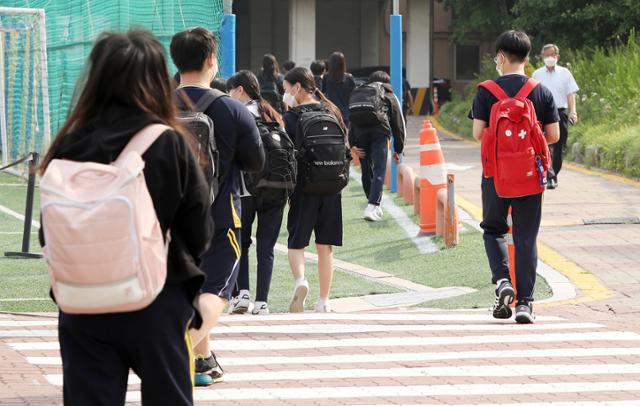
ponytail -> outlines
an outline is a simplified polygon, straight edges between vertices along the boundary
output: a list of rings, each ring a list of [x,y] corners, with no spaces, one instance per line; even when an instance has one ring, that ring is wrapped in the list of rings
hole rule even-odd
[[[271,105],[268,101],[261,97],[257,99],[258,105],[258,112],[261,118],[264,122],[271,123],[275,122],[283,126],[283,121],[282,117]]]

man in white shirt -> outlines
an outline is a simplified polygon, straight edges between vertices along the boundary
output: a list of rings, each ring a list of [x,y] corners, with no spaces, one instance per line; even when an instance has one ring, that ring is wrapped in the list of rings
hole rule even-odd
[[[571,72],[567,69],[556,64],[560,60],[559,48],[554,44],[548,44],[543,46],[541,56],[545,64],[545,66],[536,70],[533,74],[533,78],[537,80],[551,91],[560,116],[560,139],[556,144],[550,145],[552,156],[552,167],[549,171],[547,189],[555,189],[557,186],[557,176],[561,168],[567,142],[569,124],[576,124],[578,120],[576,108],[576,93],[580,90]]]

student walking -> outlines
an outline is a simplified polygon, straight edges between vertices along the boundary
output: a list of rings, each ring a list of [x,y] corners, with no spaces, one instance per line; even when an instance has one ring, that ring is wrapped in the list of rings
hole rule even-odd
[[[351,93],[356,86],[353,76],[347,72],[347,68],[345,56],[340,52],[335,52],[330,55],[328,66],[328,72],[323,76],[322,85],[322,91],[331,102],[339,108],[347,128],[349,128],[349,100]]]
[[[288,242],[288,256],[295,283],[293,296],[289,308],[290,312],[303,312],[309,288],[305,275],[305,263],[304,250],[309,244],[312,232],[314,233],[318,256],[318,267],[320,283],[318,300],[315,307],[316,312],[330,312],[329,297],[333,274],[333,246],[341,246],[343,233],[341,196],[340,191],[347,185],[349,173],[349,160],[345,137],[346,130],[339,110],[316,88],[313,76],[308,69],[300,67],[292,70],[286,75],[284,83],[285,91],[284,101],[292,108],[284,114],[285,130],[291,135],[298,151],[298,178],[296,187],[290,199],[287,227],[289,233]]]
[[[266,100],[267,100],[276,111],[281,114],[284,112],[284,105],[282,99],[283,93],[284,95],[283,83],[284,76],[280,73],[278,62],[274,55],[270,54],[263,55],[262,70],[258,73],[257,78],[259,82],[261,95]]]
[[[560,138],[558,142],[551,147],[553,165],[549,171],[547,189],[555,189],[558,184],[557,177],[562,167],[563,160],[567,143],[569,125],[576,125],[578,118],[576,107],[576,93],[580,90],[572,74],[568,69],[557,64],[560,59],[560,55],[558,46],[554,44],[548,44],[543,46],[541,53],[545,66],[538,69],[533,73],[532,77],[537,80],[550,90],[553,95],[556,106],[559,114]]]
[[[124,405],[130,368],[141,378],[141,402],[146,405],[192,405],[191,349],[187,331],[189,325],[199,327],[201,320],[194,304],[205,275],[198,269],[199,258],[213,234],[207,183],[183,135],[174,129],[176,113],[162,44],[148,32],[135,30],[124,34],[106,33],[99,36],[89,57],[88,74],[78,100],[48,151],[42,163],[43,220],[39,235],[53,275],[66,268],[65,279],[52,279],[53,297],[61,308],[59,315],[59,338],[64,376],[63,389],[65,405]],[[166,270],[166,279],[157,279],[162,290],[147,306],[136,304],[130,297],[145,296],[145,288],[133,279],[117,279],[133,265],[132,244],[139,247],[140,269],[151,274]],[[121,205],[135,181],[138,198],[128,200],[134,210],[133,225],[121,213],[125,206]],[[128,231],[132,225],[142,235],[133,237]],[[83,196],[93,200],[91,205],[81,201]],[[88,280],[102,280],[88,286]],[[82,276],[75,282],[73,274]],[[129,295],[119,294],[125,288]],[[167,242],[168,258],[164,255]],[[149,256],[154,251],[160,255]]]
[[[541,219],[542,197],[546,180],[546,170],[550,164],[547,144],[556,143],[559,137],[558,115],[551,91],[525,76],[525,69],[532,43],[526,33],[518,31],[507,31],[500,35],[496,42],[496,56],[494,60],[500,77],[495,80],[481,83],[474,99],[470,116],[473,120],[473,136],[481,142],[483,170],[482,186],[483,218],[482,224],[484,244],[492,274],[492,283],[496,284],[496,300],[493,309],[493,317],[506,320],[513,315],[509,305],[516,299],[516,322],[521,323],[534,323],[532,304],[536,278],[537,258],[536,241]],[[512,209],[513,237],[516,252],[515,265],[517,298],[509,276],[509,263],[506,236],[508,231],[507,216],[510,207]]]
[[[322,83],[322,79],[326,71],[325,61],[320,60],[316,60],[311,63],[310,68],[311,71],[314,76],[315,83],[317,88],[321,91],[323,91]]]
[[[405,123],[401,106],[391,87],[389,75],[382,71],[375,71],[369,77],[367,83],[357,88],[352,92],[349,105],[350,126],[349,135],[349,143],[352,147],[352,154],[357,156],[361,159],[362,181],[363,189],[368,200],[368,204],[364,211],[363,218],[370,221],[378,221],[382,219],[383,212],[380,206],[387,162],[388,146],[389,139],[393,134],[394,140],[394,158],[398,163],[404,147],[406,131]]]
[[[252,172],[260,171],[264,164],[264,153],[254,118],[243,104],[226,95],[218,94],[203,112],[214,121],[214,136],[219,153],[219,190],[212,207],[212,214],[215,225],[215,231],[209,247],[202,257],[201,268],[207,276],[199,302],[203,317],[202,328],[190,330],[196,356],[196,385],[206,386],[222,380],[224,373],[210,348],[209,334],[216,324],[231,296],[237,280],[240,251],[241,208],[240,203],[241,170]],[[210,81],[215,75],[218,68],[216,56],[218,44],[214,34],[202,27],[197,27],[174,34],[170,46],[171,56],[181,75],[179,91],[184,94],[196,105],[202,96],[207,97],[214,91],[209,88]]]
[[[249,310],[251,303],[249,276],[249,251],[252,241],[251,237],[253,224],[257,217],[256,243],[257,259],[257,275],[256,294],[252,314],[257,315],[269,314],[268,298],[274,263],[274,249],[281,227],[285,205],[295,185],[296,171],[295,150],[292,142],[284,131],[282,118],[261,95],[256,75],[247,70],[242,70],[230,78],[227,83],[231,97],[242,102],[255,117],[265,149],[266,163],[264,170],[258,174],[245,174],[245,183],[250,194],[242,197],[242,222],[241,243],[242,251],[238,281],[238,292],[236,297],[231,300],[230,313],[243,314]]]

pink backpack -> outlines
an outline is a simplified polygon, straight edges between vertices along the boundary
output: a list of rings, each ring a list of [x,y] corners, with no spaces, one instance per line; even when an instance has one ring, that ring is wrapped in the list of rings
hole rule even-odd
[[[168,235],[165,242],[143,174],[144,162],[141,156],[169,126],[153,124],[146,127],[134,136],[113,164],[105,164],[55,159],[51,161],[40,182],[41,196],[41,207],[46,245],[43,250],[48,265],[52,288],[58,306],[65,312],[75,314],[97,314],[140,310],[152,303],[163,288],[166,279]]]

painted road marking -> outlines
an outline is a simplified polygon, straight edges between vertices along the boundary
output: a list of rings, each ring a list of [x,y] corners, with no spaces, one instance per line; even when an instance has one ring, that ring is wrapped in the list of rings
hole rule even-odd
[[[210,389],[194,390],[194,400],[246,400],[295,399],[332,399],[347,398],[414,397],[457,396],[508,395],[582,393],[625,391],[640,391],[640,381],[624,381],[620,382],[568,382],[525,384],[478,384],[442,385],[384,386],[345,387],[316,387],[274,388]],[[140,401],[140,391],[134,391],[127,394],[127,401]]]
[[[58,320],[10,320],[8,321],[0,321],[0,327],[21,327],[42,326],[58,326]]]
[[[363,363],[436,361],[449,360],[488,359],[553,358],[611,356],[627,356],[640,355],[640,348],[636,347],[630,348],[610,348],[571,348],[549,349],[535,349],[529,350],[521,349],[513,350],[430,352],[398,353],[354,354],[313,356],[291,356],[239,357],[226,357],[220,356],[221,364],[227,366],[251,365],[302,364],[342,364]],[[61,358],[57,356],[45,356],[43,357],[25,357],[29,363],[39,365],[61,365]]]
[[[494,322],[499,321],[490,314],[444,314],[388,313],[287,313],[283,314],[261,315],[260,316],[248,315],[232,315],[222,316],[219,320],[223,323],[227,323],[251,321],[263,321],[267,322],[274,321],[327,320],[345,320],[368,321],[441,321],[446,322],[471,321]],[[559,321],[567,321],[564,318],[552,316],[536,316],[536,321],[552,322]]]
[[[388,368],[345,369],[307,370],[265,371],[244,373],[240,372],[226,372],[224,378],[225,382],[282,381],[337,379],[381,378],[390,377],[394,378],[427,377],[516,377],[539,376],[566,376],[640,374],[640,364],[570,364],[552,365],[520,364],[518,365],[462,366],[454,367],[420,367]],[[50,384],[57,386],[63,386],[63,374],[48,374],[44,376]],[[141,384],[140,378],[134,374],[130,374],[128,381],[129,385]]]
[[[640,341],[640,334],[632,332],[587,332],[581,333],[528,334],[467,336],[430,337],[395,337],[373,338],[326,339],[310,340],[306,339],[292,340],[213,340],[210,345],[218,351],[242,351],[283,350],[317,348],[359,347],[363,348],[378,347],[446,346],[476,344],[509,343],[520,343],[524,344],[537,343],[595,341]],[[59,342],[23,342],[19,343],[9,343],[9,346],[16,350],[22,351],[43,350],[59,350]]]
[[[0,330],[0,338],[19,337],[57,337],[57,330]]]

